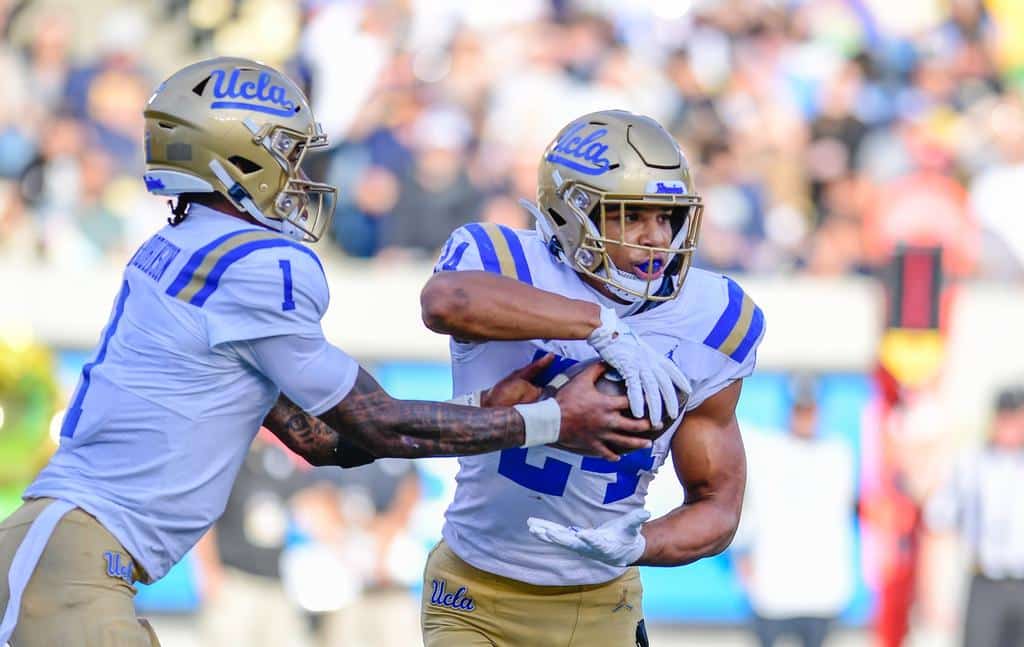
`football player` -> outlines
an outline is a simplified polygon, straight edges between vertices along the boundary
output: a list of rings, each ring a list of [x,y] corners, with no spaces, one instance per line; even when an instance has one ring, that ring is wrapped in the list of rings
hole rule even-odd
[[[24,494],[25,504],[0,526],[0,642],[22,647],[61,645],[100,646],[157,644],[151,630],[135,618],[133,582],[157,580],[191,548],[221,514],[235,476],[261,421],[314,464],[354,465],[382,456],[409,457],[471,453],[560,441],[583,451],[614,458],[623,449],[651,445],[642,433],[651,425],[620,416],[626,397],[607,397],[593,389],[599,369],[575,382],[572,394],[552,402],[493,409],[391,399],[348,355],[325,341],[319,321],[328,305],[328,287],[318,256],[302,243],[315,242],[328,227],[336,188],[309,180],[300,168],[306,152],[327,143],[301,91],[286,77],[264,65],[244,59],[218,58],[185,67],[159,86],[145,108],[146,187],[153,193],[178,197],[170,223],[141,246],[128,263],[110,317],[93,358],[85,366],[60,431],[60,448]],[[517,400],[524,381],[550,358],[515,374],[492,390],[457,400],[466,406]]]
[[[648,387],[647,415],[661,421],[663,404],[671,424],[651,447],[629,453],[617,462],[581,456],[560,445],[514,448],[460,459],[455,499],[447,510],[442,542],[432,552],[425,572],[422,625],[425,647],[504,645],[614,647],[645,643],[638,565],[676,566],[721,552],[730,542],[739,519],[745,480],[745,460],[735,410],[743,378],[751,373],[765,324],[762,312],[732,279],[691,267],[702,211],[684,154],[668,132],[648,117],[615,110],[588,114],[567,125],[548,146],[540,163],[537,205],[523,202],[536,219],[536,231],[520,231],[493,224],[471,224],[455,230],[421,296],[423,319],[434,331],[450,334],[455,392],[479,389],[520,363],[548,352],[558,356],[539,383],[577,362],[599,357],[619,370],[630,389],[633,414],[643,413],[644,403],[634,387],[656,379],[662,388]],[[650,521],[643,504],[650,480],[669,455],[686,499],[669,514]],[[668,370],[661,377],[646,375],[668,363],[685,375],[677,403],[686,412],[678,419]],[[624,361],[618,352],[628,343],[642,350],[627,354],[643,362]]]

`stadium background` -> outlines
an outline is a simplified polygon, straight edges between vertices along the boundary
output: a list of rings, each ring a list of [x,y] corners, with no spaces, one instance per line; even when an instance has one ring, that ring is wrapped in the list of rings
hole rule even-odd
[[[0,287],[0,509],[5,513],[52,449],[63,408],[109,311],[120,266],[167,214],[163,202],[145,194],[141,181],[141,107],[157,82],[183,63],[216,53],[249,56],[282,67],[305,85],[335,147],[310,162],[310,173],[342,187],[331,238],[318,247],[329,269],[333,301],[325,326],[328,337],[369,365],[387,389],[398,397],[449,398],[446,341],[421,327],[417,296],[441,244],[455,225],[474,220],[529,226],[514,200],[534,194],[536,161],[545,142],[570,118],[594,109],[618,106],[651,115],[669,127],[687,151],[707,206],[697,265],[734,274],[766,312],[770,323],[757,374],[746,383],[739,413],[744,429],[772,433],[785,427],[793,372],[817,374],[823,431],[847,441],[858,459],[860,505],[849,514],[858,589],[843,617],[851,644],[867,644],[885,543],[872,540],[870,496],[878,467],[879,393],[873,376],[885,316],[882,277],[898,243],[943,245],[947,286],[942,320],[947,352],[901,436],[903,463],[922,499],[962,448],[982,440],[994,387],[1023,377],[1018,341],[1023,322],[1024,230],[1016,197],[1024,183],[1024,5],[1010,0],[750,0],[520,0],[510,3],[409,0],[391,3],[259,0],[172,0],[149,2],[0,1]],[[647,617],[665,626],[743,625],[751,613],[729,553],[688,567],[645,571]],[[955,551],[921,571],[914,637],[923,645],[954,639],[963,570]],[[423,497],[410,532],[423,548],[435,541],[451,486],[452,460],[422,461]],[[201,603],[189,561],[139,595],[142,610],[188,620]],[[650,506],[654,512],[675,506],[679,493],[669,473],[657,479]]]

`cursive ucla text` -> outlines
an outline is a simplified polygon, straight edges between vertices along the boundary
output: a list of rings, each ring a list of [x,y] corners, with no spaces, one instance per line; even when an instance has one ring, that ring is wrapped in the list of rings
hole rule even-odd
[[[604,156],[609,147],[601,141],[608,131],[604,128],[600,128],[581,137],[581,132],[588,124],[584,122],[580,122],[570,127],[557,141],[546,157],[548,161],[562,165],[588,175],[600,175],[608,171],[611,164],[610,160]]]
[[[210,77],[213,81],[213,95],[217,100],[211,103],[210,109],[248,109],[280,116],[292,116],[295,111],[295,103],[287,98],[285,87],[271,83],[270,74],[261,71],[256,81],[246,81],[239,83],[240,69],[233,69],[229,76],[222,70],[215,70]]]
[[[108,576],[115,577],[122,579],[129,584],[132,584],[132,567],[130,561],[122,562],[122,558],[121,554],[117,552],[108,551],[103,553],[106,563],[106,573]]]
[[[441,606],[447,607],[458,610],[472,611],[476,608],[473,599],[467,596],[467,587],[460,587],[453,593],[446,593],[446,580],[438,580],[434,579],[432,583],[431,604]]]

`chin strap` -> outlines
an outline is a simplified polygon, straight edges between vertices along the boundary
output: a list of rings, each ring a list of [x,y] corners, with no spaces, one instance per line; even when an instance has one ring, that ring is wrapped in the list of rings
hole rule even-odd
[[[209,162],[209,168],[225,188],[229,197],[243,207],[246,212],[261,224],[272,230],[283,234],[297,241],[303,241],[306,234],[286,220],[281,220],[265,216],[252,199],[248,192],[228,174],[226,170],[218,160],[214,159]]]
[[[551,238],[555,237],[555,233],[548,222],[539,209],[539,207],[532,202],[521,197],[518,201],[519,205],[525,209],[535,220],[535,228],[542,239],[547,243]]]
[[[531,215],[535,218],[535,229],[553,255],[576,272],[578,271],[571,263],[561,246],[550,223],[543,215],[536,204],[525,199],[520,199],[519,204]],[[603,305],[615,309],[620,316],[627,316],[633,313],[643,305],[644,301],[630,294],[616,289],[613,285],[607,284],[612,293],[630,303],[626,304],[620,303],[608,297],[599,291],[591,288],[594,293],[600,300]],[[600,271],[605,272],[604,267]]]

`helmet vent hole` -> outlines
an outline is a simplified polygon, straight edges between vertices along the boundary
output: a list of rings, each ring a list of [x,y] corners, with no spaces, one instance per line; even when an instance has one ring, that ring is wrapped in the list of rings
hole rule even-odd
[[[168,130],[174,130],[176,126],[175,124],[167,122],[161,122],[158,122],[158,126],[163,129]]]
[[[208,76],[197,84],[192,90],[197,96],[202,96],[206,86],[212,76]]]
[[[548,208],[548,214],[552,217],[559,227],[566,225],[566,220],[562,217],[553,209]]]
[[[249,174],[263,169],[262,167],[249,159],[236,155],[228,158],[229,163],[230,162],[244,174]]]

